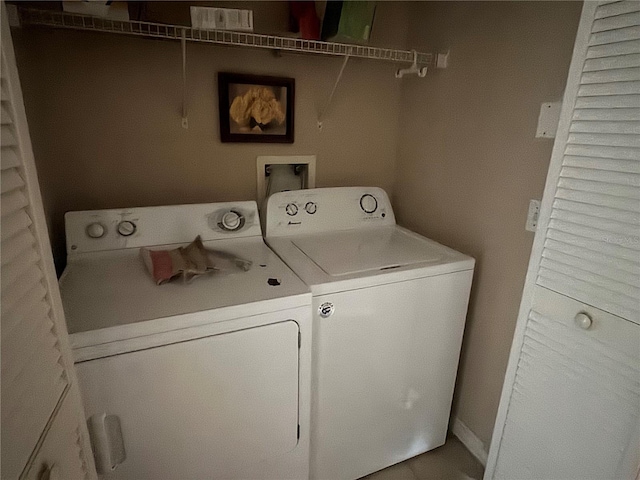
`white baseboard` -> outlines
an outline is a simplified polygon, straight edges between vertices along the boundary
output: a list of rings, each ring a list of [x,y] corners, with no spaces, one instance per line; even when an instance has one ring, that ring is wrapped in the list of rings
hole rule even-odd
[[[466,424],[456,417],[452,421],[452,432],[479,462],[486,468],[488,453],[484,444]]]

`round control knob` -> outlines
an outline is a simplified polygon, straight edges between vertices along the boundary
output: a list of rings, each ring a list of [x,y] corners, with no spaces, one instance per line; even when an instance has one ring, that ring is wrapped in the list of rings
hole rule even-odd
[[[290,216],[295,216],[298,212],[298,206],[294,203],[288,203],[286,207],[286,213]]]
[[[305,211],[310,214],[315,214],[317,210],[317,204],[314,202],[307,202],[305,206]]]
[[[118,224],[117,229],[118,233],[123,236],[129,236],[133,235],[136,231],[137,227],[136,226],[133,222],[129,221],[123,221]]]
[[[574,319],[575,324],[580,328],[584,330],[588,330],[592,325],[592,318],[587,314],[583,312],[579,312]]]
[[[86,229],[86,234],[91,238],[97,239],[103,237],[106,231],[105,226],[98,222],[95,222],[88,225]]]
[[[370,194],[366,194],[361,197],[360,201],[360,205],[362,209],[365,213],[373,213],[377,210],[378,206],[377,198]]]
[[[226,230],[233,231],[239,229],[243,224],[242,220],[242,216],[237,212],[233,211],[228,211],[230,212],[225,213],[222,218],[221,223],[222,228]]]

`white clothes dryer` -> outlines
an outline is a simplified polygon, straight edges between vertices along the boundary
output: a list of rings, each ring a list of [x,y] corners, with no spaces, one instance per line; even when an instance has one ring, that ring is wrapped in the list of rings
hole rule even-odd
[[[68,263],[60,283],[73,352],[96,459],[102,479],[196,479],[207,478],[308,479],[311,334],[311,293],[301,280],[264,244],[255,202],[222,203],[75,212],[66,214]],[[162,246],[173,248],[190,242],[198,235],[211,248],[253,261],[252,269],[225,275],[213,273],[186,283],[179,281],[157,286],[139,256],[139,247]]]
[[[393,209],[385,192],[378,188],[345,187],[302,190],[274,194],[268,200],[264,221],[267,244],[310,286],[313,296],[313,319],[311,477],[317,479],[355,479],[442,445],[445,441],[474,266],[474,259],[396,225]]]

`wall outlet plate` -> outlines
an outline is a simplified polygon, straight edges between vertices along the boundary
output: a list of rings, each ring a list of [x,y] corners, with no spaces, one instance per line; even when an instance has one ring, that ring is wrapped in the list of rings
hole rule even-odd
[[[531,199],[529,205],[526,225],[525,229],[528,231],[535,232],[537,229],[539,217],[540,207],[541,200]]]
[[[561,106],[561,102],[549,102],[541,104],[536,134],[536,138],[555,138],[560,116]]]
[[[436,68],[440,69],[444,69],[448,68],[450,51],[448,51],[443,53],[438,53],[436,57]]]

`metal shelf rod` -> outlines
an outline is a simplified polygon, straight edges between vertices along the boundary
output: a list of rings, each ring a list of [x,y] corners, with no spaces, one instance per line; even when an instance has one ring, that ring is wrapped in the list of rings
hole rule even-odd
[[[414,52],[410,51],[340,43],[318,41],[270,35],[217,30],[204,30],[183,26],[137,21],[123,21],[77,14],[26,8],[19,8],[21,25],[35,25],[80,30],[123,34],[155,38],[182,40],[183,32],[186,41],[235,46],[244,46],[292,52],[340,56],[400,62],[414,62]],[[417,64],[428,65],[433,63],[434,55],[430,53],[418,53],[416,57]]]

